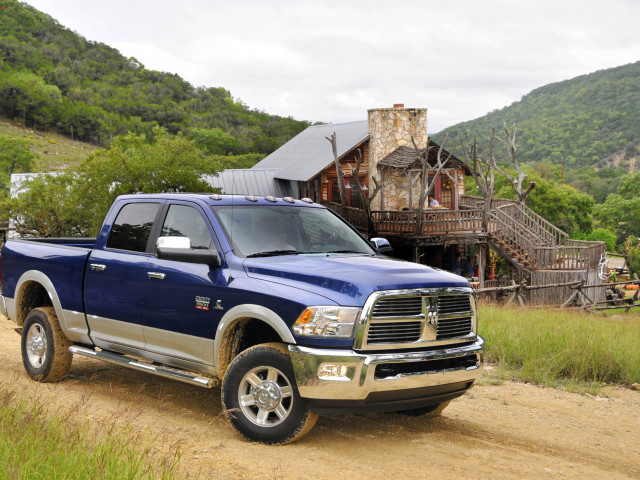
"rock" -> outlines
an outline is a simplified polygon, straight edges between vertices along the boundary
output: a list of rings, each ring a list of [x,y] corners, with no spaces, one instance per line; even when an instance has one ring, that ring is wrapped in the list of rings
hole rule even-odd
[[[640,384],[638,383],[633,383],[631,386],[631,387],[633,390],[640,391]]]

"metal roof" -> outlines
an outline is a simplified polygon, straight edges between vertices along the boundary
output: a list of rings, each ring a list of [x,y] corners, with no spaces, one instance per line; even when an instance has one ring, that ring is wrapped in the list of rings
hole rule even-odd
[[[254,168],[250,169],[228,169],[221,172],[217,175],[205,175],[202,179],[215,188],[220,188],[222,193],[230,194],[265,196],[272,195],[278,197],[283,197],[291,195],[283,181],[279,181],[274,177],[278,173],[278,169],[261,169]]]
[[[298,181],[308,181],[334,162],[331,143],[326,139],[336,132],[337,152],[340,157],[365,140],[369,138],[368,121],[361,121],[341,124],[328,124],[311,126],[290,140],[278,149],[256,164],[252,169],[274,168],[279,170],[275,178]]]

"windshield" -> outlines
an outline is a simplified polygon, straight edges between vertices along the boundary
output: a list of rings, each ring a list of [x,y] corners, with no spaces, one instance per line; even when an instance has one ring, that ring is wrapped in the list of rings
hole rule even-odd
[[[228,236],[237,255],[249,257],[296,254],[327,253],[354,253],[371,255],[375,254],[373,248],[349,226],[327,209],[286,206],[236,206],[212,207]]]

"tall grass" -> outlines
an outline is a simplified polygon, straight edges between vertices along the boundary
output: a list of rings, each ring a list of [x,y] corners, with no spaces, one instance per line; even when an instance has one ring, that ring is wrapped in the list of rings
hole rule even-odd
[[[519,379],[549,386],[574,383],[591,384],[609,383],[627,385],[640,382],[640,315],[607,317],[591,313],[568,310],[506,308],[480,304],[480,333],[486,340],[485,359],[497,365]]]
[[[41,402],[20,400],[15,392],[0,384],[0,478],[15,479],[77,479],[81,478],[112,479],[169,479],[178,478],[179,449],[175,448],[168,452],[161,453],[152,451],[151,443],[121,425],[114,429],[118,422],[111,419],[98,424],[77,421],[78,409],[50,413]]]

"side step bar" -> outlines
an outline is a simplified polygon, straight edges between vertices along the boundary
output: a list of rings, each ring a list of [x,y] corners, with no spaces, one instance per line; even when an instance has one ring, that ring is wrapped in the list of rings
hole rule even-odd
[[[69,348],[70,353],[98,359],[106,362],[149,373],[163,377],[206,388],[211,388],[219,385],[216,379],[198,376],[186,371],[177,369],[143,363],[133,358],[122,355],[112,352],[98,351],[74,345]]]

